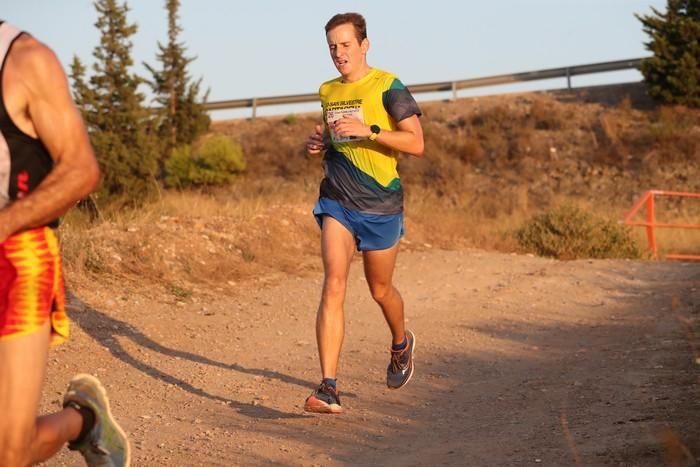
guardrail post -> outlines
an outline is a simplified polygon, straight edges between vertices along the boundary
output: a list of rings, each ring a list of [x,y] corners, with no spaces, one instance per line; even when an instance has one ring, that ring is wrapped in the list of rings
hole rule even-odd
[[[568,66],[566,69],[567,88],[569,90],[573,89],[572,88],[571,85],[571,74],[570,69]]]
[[[654,201],[654,194],[652,191],[648,194],[646,210],[647,218],[647,233],[648,245],[652,252],[654,257],[657,257],[657,247],[654,228],[655,228]]]
[[[255,119],[256,118],[257,102],[257,98],[252,98],[252,114],[251,119]]]
[[[457,99],[457,83],[454,81],[453,80],[451,84],[452,92],[452,101],[456,101]]]
[[[254,121],[258,110],[258,99],[257,97],[253,97],[250,101],[250,107],[252,111],[250,115],[250,119]]]

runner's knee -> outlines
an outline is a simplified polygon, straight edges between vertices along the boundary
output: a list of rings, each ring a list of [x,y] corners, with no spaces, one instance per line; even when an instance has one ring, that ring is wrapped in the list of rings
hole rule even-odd
[[[393,287],[390,283],[388,284],[370,284],[370,291],[373,299],[378,303],[382,303],[388,299],[393,293]]]
[[[346,277],[343,277],[334,275],[330,275],[325,278],[324,285],[324,295],[327,297],[341,297],[345,294],[347,281]]]

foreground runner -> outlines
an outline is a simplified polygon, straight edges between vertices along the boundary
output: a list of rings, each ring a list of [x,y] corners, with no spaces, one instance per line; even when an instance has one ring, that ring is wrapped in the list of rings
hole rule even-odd
[[[321,247],[325,276],[316,325],[317,340],[323,379],[317,389],[306,399],[304,410],[323,413],[340,413],[342,409],[336,383],[336,373],[344,335],[344,301],[350,264],[356,249],[362,252],[365,274],[373,298],[380,305],[392,335],[391,359],[387,369],[387,387],[394,389],[404,386],[412,377],[415,336],[405,328],[402,298],[391,282],[398,250],[398,242],[403,233],[403,192],[396,166],[398,153],[402,152],[420,157],[424,147],[419,108],[410,93],[394,75],[369,66],[366,57],[369,46],[364,18],[356,13],[336,14],[325,26],[326,36],[332,60],[341,76],[322,84],[319,93],[322,105],[325,128],[317,127],[306,143],[308,155],[318,155],[324,152],[324,178],[321,183],[319,199],[313,211],[321,228]]]
[[[79,450],[90,466],[129,466],[129,447],[125,434],[112,418],[104,390],[98,380],[88,375],[79,375],[73,378],[64,397],[63,411],[36,418],[46,367],[49,345],[60,343],[68,337],[68,323],[64,308],[64,291],[59,245],[53,229],[59,216],[98,186],[99,170],[83,123],[69,93],[66,79],[60,64],[51,50],[28,34],[19,31],[7,23],[0,21],[0,466],[10,467],[31,465],[49,459],[68,441],[70,449]]]

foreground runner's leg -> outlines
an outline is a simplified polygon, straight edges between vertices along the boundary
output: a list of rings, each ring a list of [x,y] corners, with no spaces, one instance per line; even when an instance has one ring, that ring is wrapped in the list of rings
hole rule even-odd
[[[335,379],[344,336],[344,314],[343,307],[350,264],[355,251],[355,243],[352,235],[346,227],[335,219],[329,216],[324,216],[321,237],[321,246],[324,269],[324,281],[321,299],[317,315],[316,332],[322,374],[323,378]],[[335,390],[322,383],[307,399],[305,405],[305,410],[326,413],[337,413],[341,411],[339,399]]]
[[[54,454],[68,441],[78,436],[82,425],[82,416],[72,409],[65,409],[57,413],[37,419],[37,415],[48,354],[50,325],[48,322],[37,331],[27,335],[0,340],[0,415],[0,465],[23,465],[32,464],[46,460]]]
[[[79,374],[72,379],[65,394],[63,403],[64,407],[71,407],[80,412],[88,409],[94,417],[94,426],[78,440],[72,441],[69,445],[69,449],[80,451],[89,466],[110,467],[128,467],[130,463],[130,448],[126,434],[112,416],[108,399],[105,390],[97,378],[87,374]]]

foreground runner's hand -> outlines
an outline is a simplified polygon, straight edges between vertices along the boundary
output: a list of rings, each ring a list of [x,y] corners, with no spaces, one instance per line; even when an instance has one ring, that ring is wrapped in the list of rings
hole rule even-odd
[[[371,136],[371,131],[370,126],[366,125],[356,117],[349,115],[344,115],[343,117],[332,123],[335,134],[345,137],[349,137],[349,136],[365,138]]]
[[[314,156],[319,154],[326,149],[326,147],[323,136],[323,132],[320,125],[316,125],[313,133],[309,137],[306,144],[307,152],[309,155]]]

